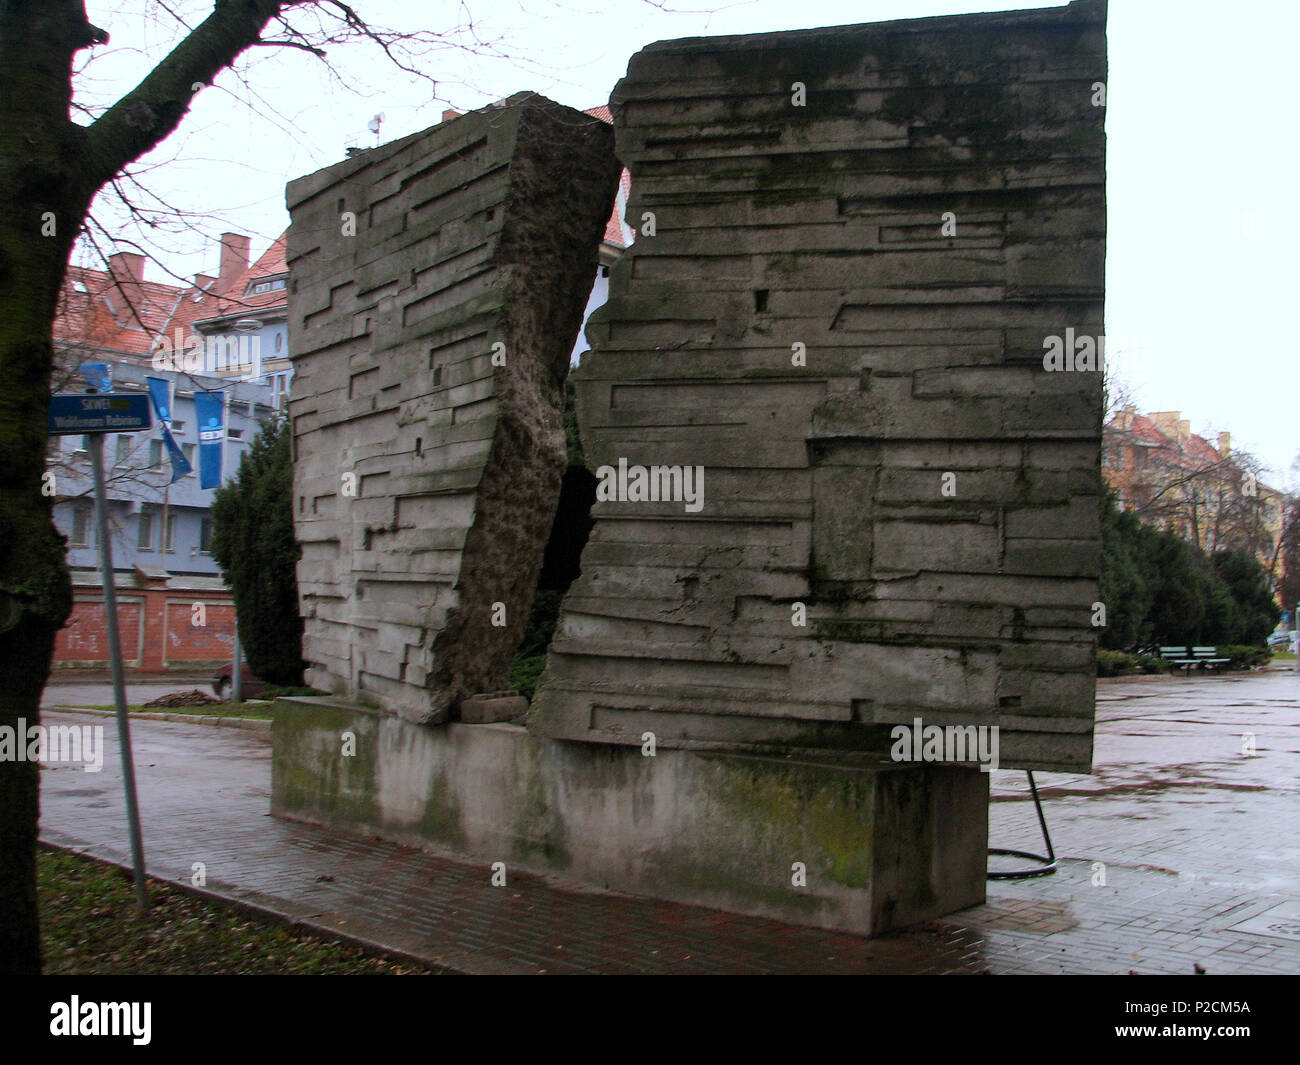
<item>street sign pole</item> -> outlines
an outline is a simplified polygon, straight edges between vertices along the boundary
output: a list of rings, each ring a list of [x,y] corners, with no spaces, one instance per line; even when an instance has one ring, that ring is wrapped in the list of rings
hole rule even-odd
[[[87,433],[94,478],[97,532],[116,711],[136,896],[140,910],[148,909],[149,901],[145,879],[144,860],[123,672],[111,547],[108,528],[105,482],[103,467],[103,436],[99,433]]]

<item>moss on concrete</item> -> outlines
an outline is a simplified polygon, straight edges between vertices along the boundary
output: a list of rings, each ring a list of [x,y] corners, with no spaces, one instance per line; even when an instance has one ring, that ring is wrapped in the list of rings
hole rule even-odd
[[[799,763],[788,767],[770,759],[714,758],[708,760],[714,776],[711,788],[723,808],[727,825],[756,824],[763,828],[763,848],[774,864],[788,872],[792,861],[804,861],[808,873],[810,890],[815,892],[817,880],[823,877],[849,887],[870,888],[872,873],[872,796],[863,791],[874,783],[876,774],[865,774],[860,782],[856,773]]]
[[[573,858],[569,851],[566,828],[558,812],[556,797],[557,780],[542,763],[542,742],[527,741],[519,745],[518,757],[528,765],[519,773],[523,783],[510,833],[514,848],[511,856],[522,862],[542,861],[547,867],[563,870],[572,867]]]
[[[461,807],[448,787],[445,774],[435,773],[427,796],[419,829],[422,837],[434,842],[444,844],[460,852],[468,851],[468,844],[463,825],[463,813]]]
[[[284,700],[273,722],[273,805],[284,810],[296,810],[335,823],[371,825],[377,822],[377,722],[373,717],[313,700]],[[349,731],[356,735],[355,755],[343,755],[343,733]]]
[[[913,921],[940,915],[950,895],[964,906],[974,893],[946,887],[938,899],[931,877],[935,860],[933,825],[918,825],[917,818],[934,815],[925,770],[864,764],[856,769],[818,760],[663,750],[653,760],[630,748],[541,740],[522,729],[459,725],[437,729],[379,719],[365,711],[306,699],[289,702],[276,722],[274,790],[276,812],[492,861],[506,858],[512,866],[559,873],[606,887],[869,934],[896,926],[898,914]],[[388,783],[387,801],[415,811],[415,819],[402,819],[380,807],[377,787],[382,780],[380,729],[398,728],[382,745],[404,770]],[[342,731],[357,733],[357,754],[348,760],[335,753]],[[793,862],[805,863],[806,886],[792,884]]]

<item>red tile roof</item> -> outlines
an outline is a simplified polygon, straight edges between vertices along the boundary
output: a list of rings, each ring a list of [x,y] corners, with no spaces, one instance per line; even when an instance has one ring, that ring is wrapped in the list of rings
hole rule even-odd
[[[1143,442],[1166,450],[1172,454],[1178,454],[1190,469],[1209,463],[1218,463],[1222,458],[1218,450],[1202,437],[1191,433],[1180,445],[1176,439],[1164,433],[1150,417],[1133,412],[1131,423],[1127,429],[1120,429],[1121,418],[1118,414],[1108,425],[1106,429],[1121,434],[1133,442]]]
[[[176,324],[187,328],[194,322],[287,306],[287,288],[282,288],[254,295],[247,295],[251,283],[269,277],[282,276],[287,272],[285,242],[287,234],[281,234],[257,260],[233,279],[223,295],[216,295],[191,288],[185,296],[182,309],[178,311]]]
[[[616,200],[614,208],[606,225],[604,241],[620,248],[627,247],[620,211],[620,205],[626,205],[631,186],[630,173],[626,167],[621,170],[620,181],[621,196]],[[608,106],[603,105],[588,109],[584,112],[605,122],[612,123],[612,114]]]
[[[255,262],[233,279],[222,295],[189,286],[140,281],[122,275],[117,279],[108,271],[69,266],[62,301],[53,327],[56,341],[79,344],[131,354],[148,355],[156,338],[163,333],[169,336],[178,328],[186,336],[195,322],[287,306],[287,288],[248,296],[251,282],[286,274],[286,234],[281,234]],[[627,246],[619,207],[625,206],[631,185],[630,172],[624,167],[619,180],[621,193],[606,224],[604,242],[619,248]],[[605,122],[613,122],[609,106],[600,105],[585,112]]]
[[[1189,455],[1202,461],[1212,463],[1220,461],[1221,457],[1219,451],[1201,436],[1192,434],[1185,445],[1185,449]]]
[[[168,329],[185,289],[181,286],[143,281],[108,271],[70,265],[67,270],[59,307],[54,323],[55,342],[107,349],[130,354],[147,355],[156,337]]]

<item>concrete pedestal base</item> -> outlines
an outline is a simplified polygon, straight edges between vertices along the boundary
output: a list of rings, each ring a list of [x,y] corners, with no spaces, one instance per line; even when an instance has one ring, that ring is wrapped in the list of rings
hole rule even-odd
[[[870,936],[982,902],[985,896],[988,776],[973,768],[889,763],[850,767],[814,761],[662,749],[648,757],[640,749],[538,739],[516,724],[422,726],[327,698],[292,700],[278,708],[274,728],[272,813],[534,872],[555,874],[595,886]]]

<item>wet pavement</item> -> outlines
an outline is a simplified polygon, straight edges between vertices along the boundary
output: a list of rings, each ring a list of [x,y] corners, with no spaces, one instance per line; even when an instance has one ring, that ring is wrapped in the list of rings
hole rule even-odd
[[[113,706],[115,698],[111,678],[106,675],[101,676],[73,677],[55,675],[45,688],[42,699],[42,707],[67,706]],[[155,677],[128,677],[125,684],[128,705],[139,705],[173,692],[186,692],[196,689],[214,698],[210,673],[206,675],[169,676],[162,679]]]
[[[1002,956],[996,972],[1192,972],[1197,964],[1212,973],[1300,973],[1300,923],[1295,912],[1300,889],[1300,677],[1291,670],[1260,673],[1141,679],[1098,685],[1094,775],[1036,774],[1061,869],[1046,880],[991,883],[988,904],[945,919],[978,928],[987,948]],[[994,779],[990,845],[1038,851],[1041,840],[1023,772],[997,772]]]
[[[492,888],[486,867],[269,817],[270,743],[263,733],[153,721],[132,722],[147,860],[152,875],[189,884],[200,862],[207,890],[449,968],[475,972],[800,972],[1185,973],[1297,973],[1300,962],[1300,675],[1279,672],[1144,678],[1098,685],[1095,775],[1035,774],[1060,867],[1055,876],[989,883],[987,903],[895,935],[873,940],[591,889],[512,871],[506,888]],[[103,718],[109,751],[99,774],[62,764],[43,771],[41,838],[122,863],[128,856],[112,718]],[[1043,846],[1024,771],[997,771],[993,779],[990,845],[1041,853]],[[97,719],[49,712],[44,720],[83,724]],[[1018,859],[993,858],[993,868],[1013,867]]]

